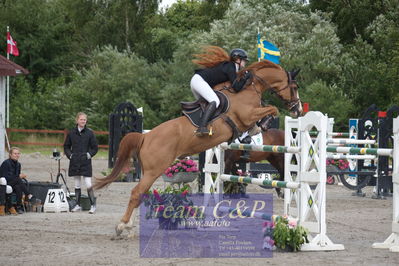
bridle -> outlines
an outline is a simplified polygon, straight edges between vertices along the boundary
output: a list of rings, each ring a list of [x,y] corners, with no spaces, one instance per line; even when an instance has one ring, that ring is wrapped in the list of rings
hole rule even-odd
[[[286,71],[287,76],[288,78],[288,82],[286,86],[282,88],[278,89],[274,87],[271,87],[269,83],[262,79],[258,76],[256,74],[252,73],[254,78],[271,92],[271,94],[276,94],[282,101],[287,107],[289,111],[290,111],[297,107],[300,103],[300,99],[296,97],[295,90],[295,88],[298,88],[298,85],[296,81],[292,76],[291,72]],[[279,93],[280,92],[287,89],[288,88],[290,89],[291,99],[289,100],[284,99]],[[261,98],[261,93],[256,87],[253,81],[252,80],[251,84],[254,89],[260,98]],[[296,86],[291,86],[294,85]]]

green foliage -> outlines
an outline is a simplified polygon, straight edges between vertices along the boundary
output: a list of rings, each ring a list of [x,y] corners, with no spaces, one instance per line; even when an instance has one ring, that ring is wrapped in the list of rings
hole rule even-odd
[[[391,10],[397,9],[397,0],[384,1],[364,0],[338,1],[310,0],[310,8],[313,10],[319,10],[332,13],[332,20],[338,27],[338,36],[345,42],[352,42],[358,34],[363,35],[369,23],[375,19],[379,15],[390,11]],[[396,7],[394,6],[396,1]]]
[[[345,129],[340,127],[340,125],[347,126],[349,118],[353,117],[354,109],[355,109],[350,97],[344,92],[335,85],[327,85],[325,82],[318,80],[308,86],[302,96],[303,102],[310,102],[310,110],[317,110],[323,113],[327,113],[329,117],[333,117],[336,125],[336,130]]]
[[[36,129],[56,129],[60,128],[58,123],[64,119],[60,110],[62,110],[60,103],[61,104],[62,99],[57,98],[53,92],[57,90],[64,82],[63,78],[53,79],[47,79],[40,78],[37,82],[37,87],[36,92],[32,92],[32,89],[29,83],[21,77],[15,78],[15,89],[11,90],[11,102],[13,103],[10,107],[10,127]]]
[[[64,101],[64,113],[74,114],[80,111],[84,111],[88,114],[91,125],[95,128],[107,128],[108,122],[108,115],[113,111],[117,104],[128,101],[132,102],[137,107],[143,107],[145,120],[144,125],[145,128],[151,128],[161,122],[158,116],[159,108],[159,95],[157,92],[161,88],[162,74],[158,67],[147,64],[145,60],[132,53],[123,52],[121,53],[110,47],[96,50],[91,58],[89,63],[91,67],[82,71],[75,70],[74,80],[60,91],[61,97]]]

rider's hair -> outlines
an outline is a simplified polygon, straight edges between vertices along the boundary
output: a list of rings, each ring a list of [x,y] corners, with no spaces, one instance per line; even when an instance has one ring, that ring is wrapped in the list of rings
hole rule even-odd
[[[192,62],[198,65],[202,66],[206,68],[213,67],[221,63],[221,62],[230,61],[231,59],[227,52],[222,48],[217,46],[205,46],[202,53],[192,55],[197,59],[193,59]]]

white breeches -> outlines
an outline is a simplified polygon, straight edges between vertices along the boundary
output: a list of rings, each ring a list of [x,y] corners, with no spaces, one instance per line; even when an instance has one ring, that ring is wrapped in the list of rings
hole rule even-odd
[[[8,185],[7,186],[7,181],[5,177],[1,177],[0,180],[0,185],[2,185],[6,186],[6,194],[11,194],[13,191],[12,187]]]
[[[81,189],[81,176],[74,176],[75,186],[75,188],[79,189],[80,187]],[[83,177],[86,185],[86,188],[89,189],[92,187],[91,177],[84,177],[86,176]]]
[[[190,84],[192,92],[196,99],[204,98],[206,101],[210,102],[215,101],[216,103],[216,107],[218,107],[220,103],[219,99],[216,94],[206,81],[199,75],[195,73],[191,80]]]

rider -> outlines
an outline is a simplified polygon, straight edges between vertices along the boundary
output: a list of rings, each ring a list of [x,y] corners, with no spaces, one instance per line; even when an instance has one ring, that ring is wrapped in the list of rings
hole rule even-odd
[[[216,85],[228,81],[232,82],[232,87],[236,92],[240,92],[243,88],[246,82],[250,77],[250,73],[246,72],[244,76],[240,80],[236,80],[237,74],[238,71],[245,67],[248,57],[247,52],[240,48],[233,49],[229,56],[224,49],[216,46],[208,46],[204,49],[206,53],[194,55],[198,58],[192,61],[205,68],[195,70],[195,73],[192,78],[190,83],[192,92],[196,99],[204,98],[209,103],[204,112],[196,132],[197,136],[209,135],[209,131],[206,126],[212,115],[221,102],[212,88]]]

